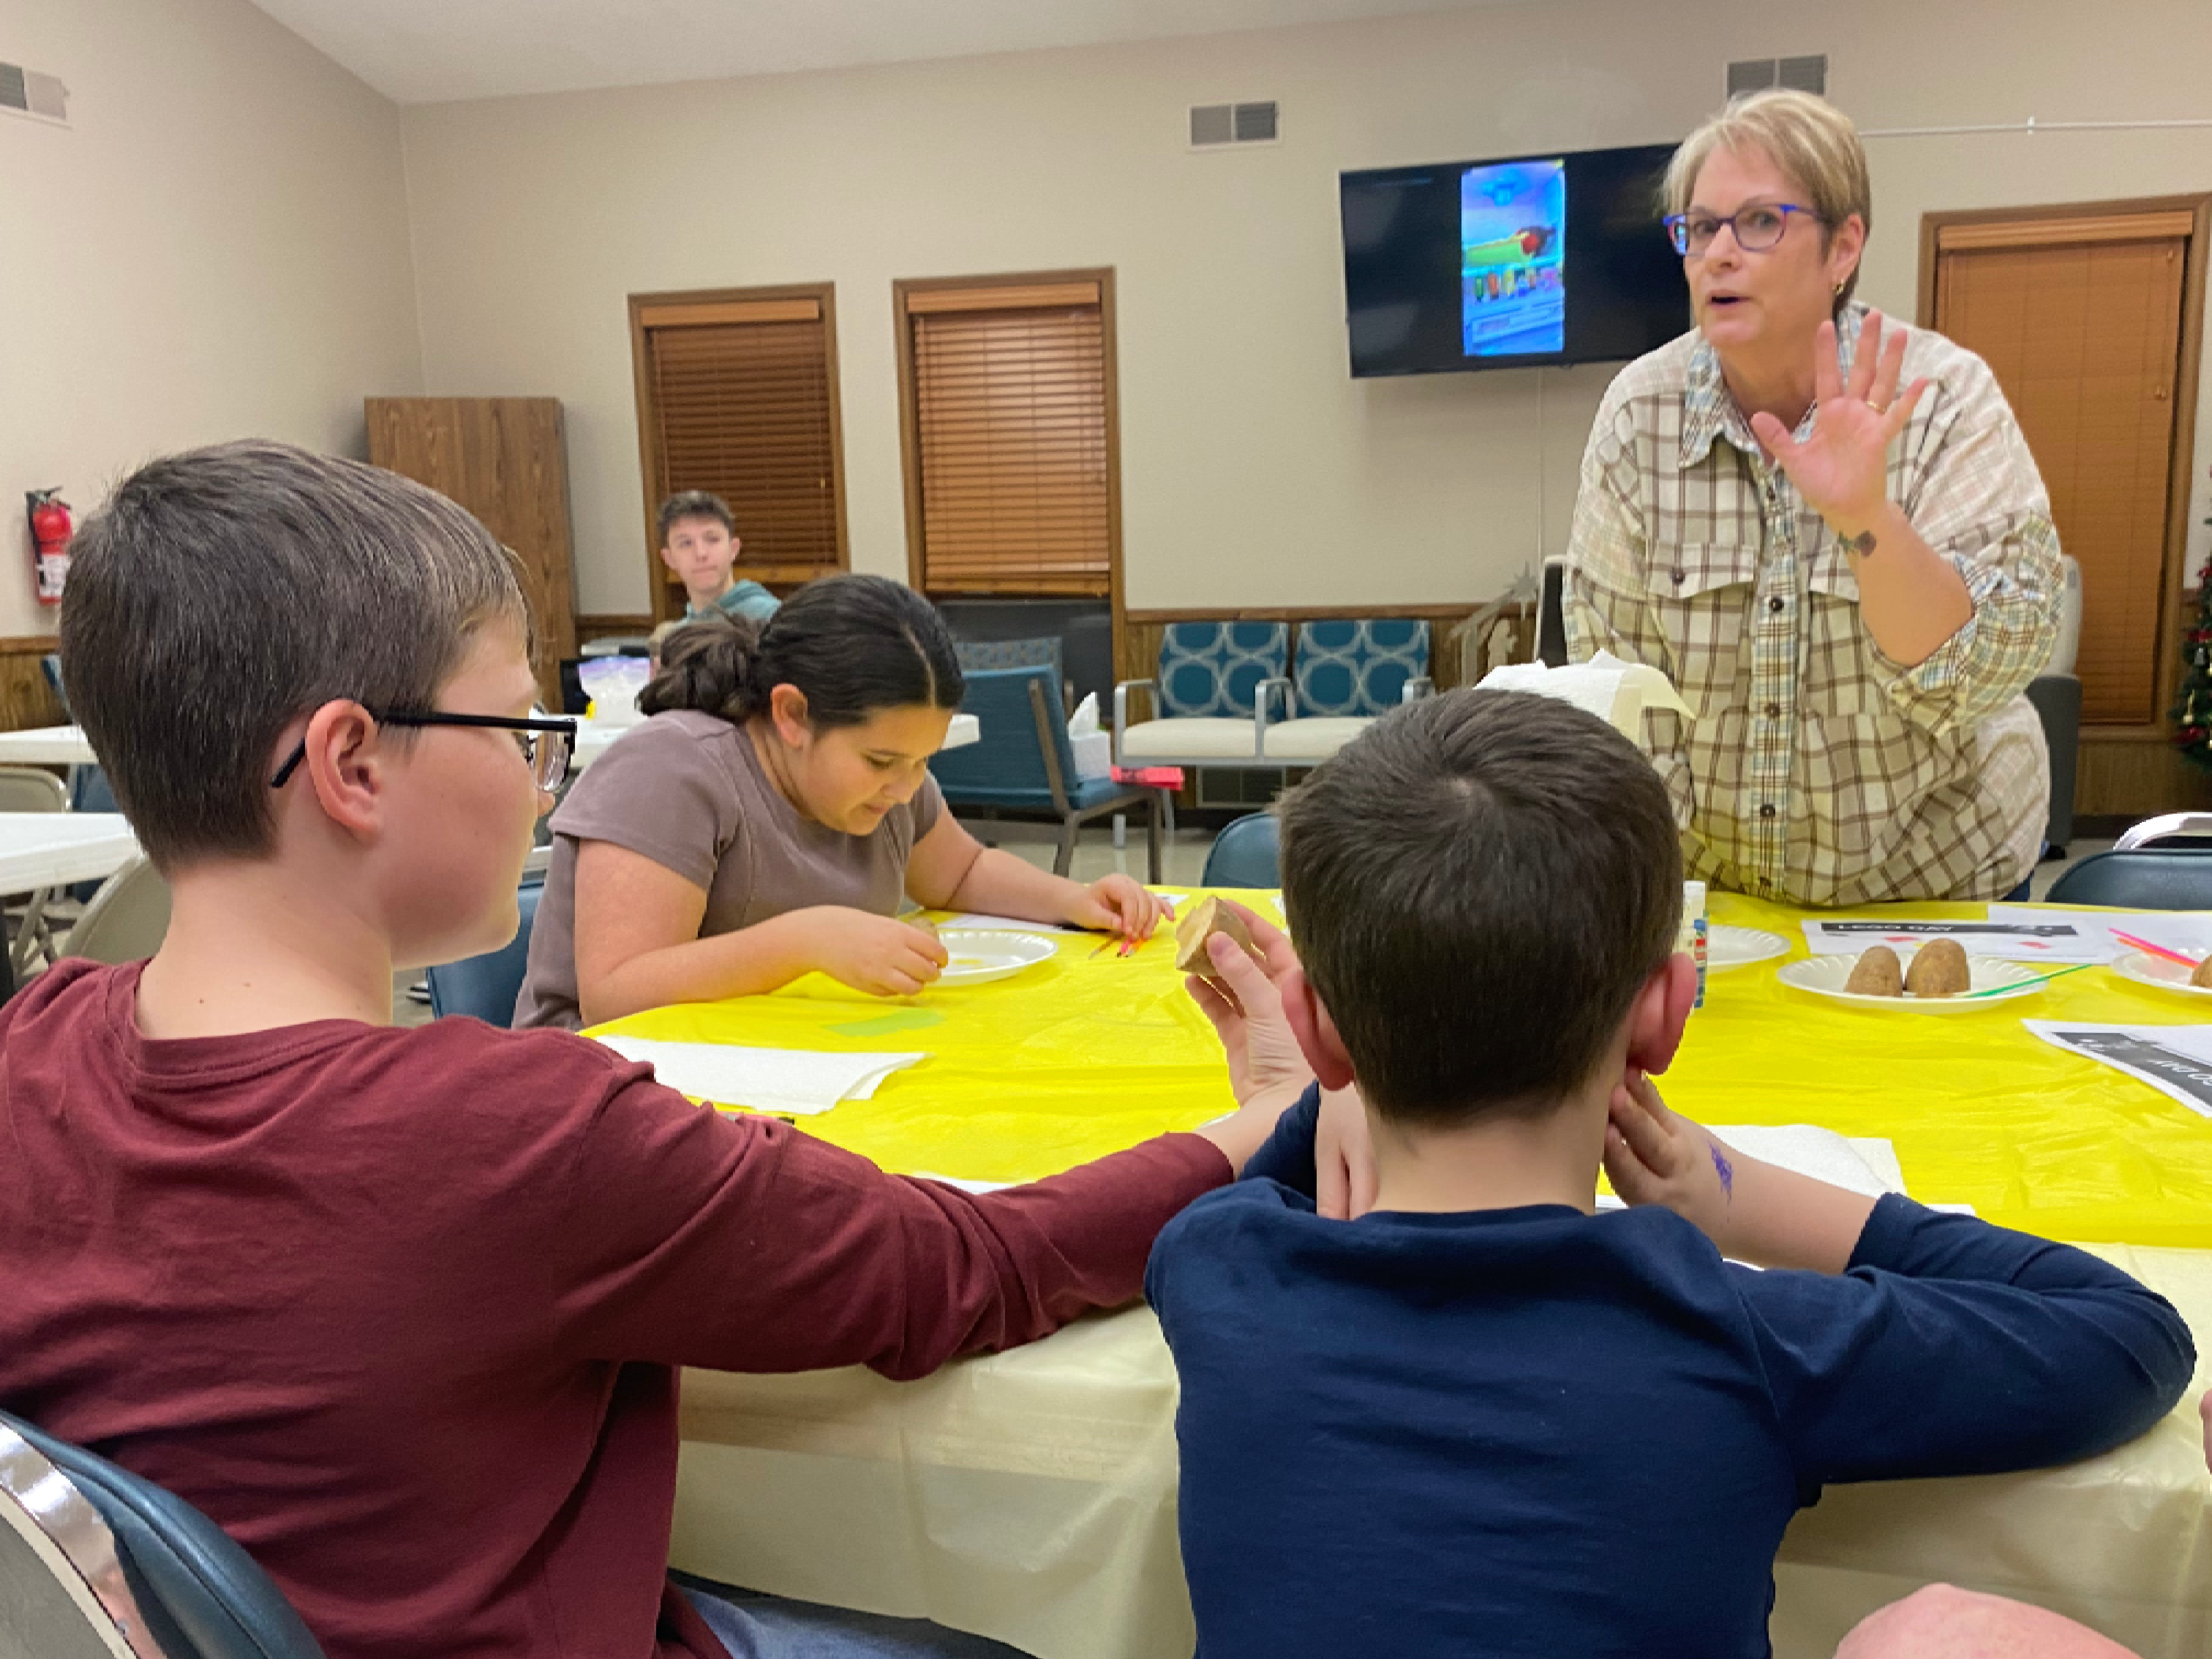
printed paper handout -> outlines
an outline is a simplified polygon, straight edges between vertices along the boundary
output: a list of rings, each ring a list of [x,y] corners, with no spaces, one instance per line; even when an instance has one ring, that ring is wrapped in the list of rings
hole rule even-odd
[[[2110,960],[2118,949],[2103,929],[2085,927],[2080,918],[2055,921],[2014,921],[1996,919],[1993,908],[1990,921],[1913,921],[1887,918],[1805,920],[1802,924],[1810,951],[1816,955],[1857,955],[1872,945],[1916,946],[1942,937],[1954,939],[1970,954],[2016,961],[2059,963],[2098,963]]]
[[[2028,1030],[2052,1045],[2101,1062],[2136,1078],[2203,1115],[2212,1117],[2212,1025],[2110,1025],[2079,1022],[2030,1020],[2023,1022]]]

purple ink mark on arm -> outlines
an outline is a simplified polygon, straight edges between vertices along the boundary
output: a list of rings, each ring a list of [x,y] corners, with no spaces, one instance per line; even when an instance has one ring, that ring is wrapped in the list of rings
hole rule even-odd
[[[1717,1146],[1709,1146],[1709,1152],[1714,1166],[1723,1188],[1724,1194],[1732,1201],[1733,1182],[1733,1166]]]

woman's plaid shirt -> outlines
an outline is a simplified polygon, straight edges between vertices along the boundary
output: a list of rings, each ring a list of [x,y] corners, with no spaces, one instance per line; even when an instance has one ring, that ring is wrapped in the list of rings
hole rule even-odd
[[[1664,670],[1698,715],[1647,714],[1648,744],[1674,799],[1689,874],[1735,890],[1801,904],[1835,907],[1893,898],[2001,896],[2033,868],[2048,811],[2048,759],[2039,720],[2021,692],[2050,655],[2061,605],[2058,546],[2040,476],[1996,379],[1982,359],[1930,331],[1909,330],[1903,377],[1932,381],[1889,457],[1889,491],[1923,538],[1960,572],[1974,604],[1973,617],[1923,664],[1905,669],[1881,653],[1859,620],[1856,580],[1837,538],[1759,449],[1723,380],[1716,354],[1693,332],[1629,365],[1605,394],[1585,454],[1568,557],[1565,617],[1571,655],[1582,660],[1601,649]],[[1865,309],[1852,305],[1837,319],[1846,374]]]

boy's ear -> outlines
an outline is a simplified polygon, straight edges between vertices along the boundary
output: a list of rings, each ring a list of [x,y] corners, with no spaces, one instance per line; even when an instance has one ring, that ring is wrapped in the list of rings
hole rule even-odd
[[[1663,1073],[1675,1055],[1697,994],[1697,970],[1693,958],[1686,952],[1675,952],[1652,973],[1632,1002],[1628,1019],[1627,1065],[1651,1074]]]
[[[359,703],[336,700],[318,708],[310,719],[306,733],[307,756],[301,769],[325,817],[341,830],[360,837],[372,836],[380,826],[384,782],[383,764],[375,723]]]
[[[1328,1012],[1300,967],[1292,969],[1278,985],[1285,1016],[1304,1057],[1324,1089],[1334,1092],[1346,1088],[1353,1082],[1353,1066]]]

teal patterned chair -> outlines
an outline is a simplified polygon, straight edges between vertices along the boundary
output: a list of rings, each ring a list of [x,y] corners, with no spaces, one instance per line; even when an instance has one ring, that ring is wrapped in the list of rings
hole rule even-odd
[[[1281,684],[1288,665],[1288,624],[1281,622],[1223,622],[1171,623],[1164,631],[1156,678],[1119,683],[1113,696],[1114,759],[1117,766],[1198,765],[1233,767],[1261,765],[1261,732],[1267,718],[1262,688]],[[1153,718],[1133,723],[1130,718],[1131,693],[1145,692],[1152,702]]]
[[[1267,725],[1261,734],[1261,755],[1268,763],[1309,766],[1329,757],[1391,708],[1428,694],[1432,688],[1429,675],[1430,623],[1422,618],[1318,619],[1299,626],[1291,679],[1271,681],[1261,692],[1262,706],[1272,708],[1279,696],[1288,718]]]

